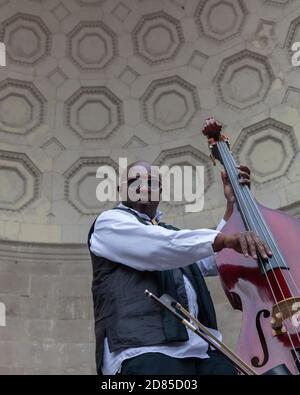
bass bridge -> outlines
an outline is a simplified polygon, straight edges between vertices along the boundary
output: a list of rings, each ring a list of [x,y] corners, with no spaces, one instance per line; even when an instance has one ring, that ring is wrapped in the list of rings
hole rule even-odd
[[[272,329],[272,336],[279,336],[284,334],[288,331],[284,323],[286,320],[290,319],[290,323],[297,331],[297,328],[300,329],[300,297],[292,297],[283,300],[273,306],[272,311],[271,325]]]

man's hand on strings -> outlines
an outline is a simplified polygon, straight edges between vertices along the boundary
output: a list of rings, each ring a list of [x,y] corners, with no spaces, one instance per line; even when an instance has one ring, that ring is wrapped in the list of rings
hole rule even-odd
[[[242,254],[246,257],[251,257],[254,259],[258,259],[258,253],[263,259],[267,259],[273,255],[270,249],[267,244],[262,241],[253,231],[247,231],[231,235],[227,235],[220,233],[216,238],[213,244],[213,250],[216,252],[220,251],[224,248],[230,248]]]

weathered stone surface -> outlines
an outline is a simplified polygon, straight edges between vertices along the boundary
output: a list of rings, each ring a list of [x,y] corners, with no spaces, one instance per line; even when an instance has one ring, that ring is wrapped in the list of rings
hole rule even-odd
[[[91,266],[86,247],[87,232],[96,215],[116,203],[96,201],[96,190],[99,180],[94,177],[98,166],[108,165],[117,170],[119,157],[127,157],[129,162],[142,158],[158,164],[205,165],[205,206],[201,213],[185,213],[183,202],[170,202],[163,205],[165,221],[184,228],[215,227],[224,211],[224,198],[218,170],[210,164],[206,139],[199,133],[205,117],[214,116],[224,123],[224,132],[229,137],[233,151],[239,161],[246,162],[252,169],[253,191],[259,201],[274,208],[281,208],[300,219],[299,191],[300,187],[300,98],[299,67],[292,67],[292,44],[300,39],[300,8],[297,0],[138,0],[118,1],[98,0],[32,1],[0,0],[1,14],[0,40],[6,43],[8,67],[0,69],[0,301],[6,305],[7,328],[0,327],[0,374],[95,374],[92,295],[91,294]],[[210,278],[208,282],[215,301],[220,325],[227,343],[234,347],[237,341],[241,314],[231,310],[218,280]]]
[[[69,245],[52,247],[48,245],[41,246],[24,244],[17,247],[11,242],[2,242],[0,249],[0,302],[4,304],[6,309],[6,327],[0,327],[0,374],[83,374],[87,375],[95,374],[94,361],[94,327],[91,294],[91,269],[86,246],[76,246],[76,251]]]

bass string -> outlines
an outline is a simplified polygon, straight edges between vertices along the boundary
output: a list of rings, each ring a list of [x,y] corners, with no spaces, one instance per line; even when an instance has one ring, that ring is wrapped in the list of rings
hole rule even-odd
[[[252,203],[256,210],[256,211],[260,211],[259,210],[255,201],[255,200],[248,189],[246,189],[245,192],[246,196],[247,194],[248,196],[249,201],[251,198]],[[287,272],[299,296],[300,296],[300,292],[299,288],[289,270]],[[276,242],[274,242],[279,255],[282,260],[285,261],[278,247]],[[262,215],[260,219],[264,226],[266,230],[268,228],[264,218]]]
[[[289,315],[288,320],[292,327],[293,325],[292,318],[292,312],[290,308],[290,306],[288,302],[285,298],[281,287],[279,282],[277,279],[275,271],[271,265],[272,273],[280,290],[282,295],[283,295],[284,305],[289,313]],[[297,350],[293,340],[292,339],[291,335],[289,330],[286,331],[289,341],[294,351],[296,359],[300,362],[300,356],[298,356]],[[267,273],[264,267],[262,265],[264,273],[268,283],[269,287],[271,290],[275,301],[278,303],[278,301],[274,294],[273,289],[272,291],[272,286],[267,275]],[[278,266],[281,273],[288,286],[290,292],[292,296],[293,294],[291,291],[290,287],[280,266]],[[300,338],[298,332],[299,331],[296,331],[296,335],[298,342],[299,345],[300,343]],[[281,314],[283,314],[281,308],[279,307],[278,309]]]
[[[257,233],[263,234],[264,241],[267,243],[272,250],[273,255],[276,262],[279,267],[282,266],[277,262],[281,262],[288,270],[288,267],[274,239],[270,230],[260,214],[259,210],[256,204],[254,206],[254,199],[248,199],[251,195],[248,187],[240,188],[240,184],[236,189],[240,197],[241,202],[246,209],[250,208],[250,213],[248,209],[248,214],[249,222],[252,221],[252,226],[249,228],[254,228],[257,232],[259,227],[261,231]],[[233,183],[237,183],[238,173],[236,170],[236,165],[229,151],[229,157],[232,161],[232,166],[234,167],[233,176]],[[257,224],[252,220],[253,217]],[[289,289],[292,295],[293,292]],[[247,201],[247,204],[244,202]],[[295,283],[296,289],[297,287]]]
[[[237,184],[238,173],[236,169],[236,164],[230,152],[226,143],[224,143],[219,145],[226,148],[223,152],[224,159],[227,163],[227,166],[230,173],[232,184],[235,188],[237,192],[237,198],[240,199],[240,206],[246,209],[249,215],[248,205],[251,208],[254,215],[255,220],[259,223],[256,212],[258,212],[259,212],[257,205],[256,207],[256,211],[251,206],[251,204],[247,205],[245,204],[243,194],[244,191],[248,190],[250,196],[251,195],[248,187],[244,188],[240,188],[240,184]],[[262,265],[263,270],[266,278],[268,282],[268,285],[271,291],[275,301],[278,303],[277,297],[275,295],[271,284],[268,278],[267,274],[265,270],[264,265]],[[288,337],[297,358],[299,360],[298,354],[295,347],[294,343],[290,335],[289,331],[287,331]],[[274,270],[271,265],[272,272],[275,279],[282,295],[285,300],[284,295],[281,286],[278,281]],[[252,227],[250,224],[250,228],[257,230],[255,224],[252,220]],[[292,313],[287,302],[285,302],[286,307],[290,314]],[[279,267],[276,256],[278,254],[275,254],[275,260],[281,271],[280,265]],[[275,246],[275,252],[279,253],[278,252],[278,248],[279,247]],[[248,217],[248,221],[252,219],[251,214]],[[270,239],[268,236],[267,238],[265,233],[265,239]],[[247,215],[243,217],[247,220]],[[300,340],[297,332],[298,341]],[[289,288],[289,284],[287,283],[287,284]],[[279,307],[280,312],[282,312]],[[291,293],[292,294],[291,290],[289,289]],[[270,235],[271,233],[267,234]]]
[[[236,169],[236,165],[233,160],[231,164],[227,158],[231,158],[231,155],[228,149],[228,155],[223,150],[223,146],[220,144],[220,151],[223,151],[224,163],[226,169],[232,185],[235,191],[236,196],[239,204],[239,208],[242,213],[242,217],[244,221],[246,226],[247,230],[255,230],[258,235],[260,233],[257,228],[257,226],[254,221],[253,218],[256,220],[256,215],[251,215],[250,206],[245,203],[245,199],[242,194],[242,190],[241,189],[240,184],[237,183],[238,173]],[[284,294],[281,287],[279,283],[278,284],[279,288],[283,298]],[[261,269],[265,269],[263,264]],[[270,240],[265,240],[263,241],[267,242]],[[228,148],[226,144],[227,150]]]
[[[225,154],[223,150],[223,164],[225,165],[225,169],[228,170],[228,175],[232,183],[232,185],[236,193],[237,200],[239,201],[239,205],[240,209],[248,211],[248,216],[244,214],[243,219],[253,222],[249,213],[248,206],[245,204],[243,196],[240,192],[241,188],[240,189],[240,184],[237,184],[238,173],[236,169],[236,165],[233,159],[226,143],[225,144]],[[262,267],[270,289],[274,299],[278,305],[278,301],[276,295],[274,294],[272,286],[269,280],[265,269],[262,264]],[[296,348],[288,330],[287,333],[291,346],[295,353],[295,355],[299,362],[300,362]],[[284,299],[284,294],[283,294],[281,286],[278,282],[274,272],[274,270],[271,265],[272,270],[278,286]],[[252,222],[252,227],[248,222],[248,231],[253,227],[252,231],[257,227]],[[232,162],[231,165],[229,160],[227,163],[227,158],[232,158]],[[219,149],[224,147],[221,142]],[[291,312],[287,303],[286,304],[289,312]],[[226,161],[228,166],[224,163]],[[278,310],[282,313],[281,309]],[[220,151],[222,156],[221,149]],[[297,333],[298,339],[299,337]]]
[[[264,220],[262,227],[261,221],[262,217],[256,204],[253,204],[255,201],[251,194],[248,187],[243,188],[237,188],[239,194],[241,189],[241,199],[245,200],[243,196],[244,193],[248,204],[244,207],[250,207],[253,215],[250,214],[249,218],[254,217],[260,229],[264,236],[265,241],[268,243],[273,253],[276,252],[274,257],[284,279],[285,276],[278,262],[279,261],[283,262],[285,267],[288,268],[288,267],[277,245],[272,236],[272,234]],[[236,170],[236,165],[228,149],[227,144],[226,146],[229,154],[228,158],[230,158],[235,172],[234,182],[236,183],[237,178],[238,174]],[[288,273],[294,284],[298,293],[298,288],[289,270]],[[293,296],[293,293],[288,282],[286,282],[290,292]],[[275,273],[273,274],[276,280],[277,280]],[[256,228],[255,223],[253,223],[254,228]],[[250,201],[249,196],[253,198]],[[284,296],[283,291],[281,296]],[[270,269],[273,269],[272,265]]]
[[[288,267],[284,258],[281,253],[277,244],[273,237],[271,232],[263,217],[260,213],[259,209],[248,187],[246,187],[241,189],[241,193],[245,195],[244,196],[247,201],[247,207],[250,207],[253,215],[264,237],[264,241],[267,242],[273,253],[275,252],[275,260],[279,267],[282,275],[285,280],[286,280],[285,275],[285,271],[281,270],[281,266],[277,263],[281,261],[288,270]],[[300,292],[298,287],[294,279],[289,270],[287,272],[299,296],[300,296]],[[231,154],[228,149],[229,157],[232,161],[232,165],[236,168],[235,162]],[[286,281],[288,288],[292,296],[293,294],[288,281]],[[238,175],[237,171],[235,179]]]
[[[291,291],[291,287],[287,277],[291,280],[293,287],[296,291],[297,296],[300,296],[300,292],[295,280],[290,271],[291,270],[282,270],[280,266],[281,275],[283,276],[283,277],[286,283],[294,301],[296,301],[296,299],[293,292]],[[248,199],[252,201],[252,203],[256,210],[256,212],[259,212],[259,210],[255,201],[255,200],[248,189],[247,187],[245,190],[246,197],[248,194]],[[260,218],[265,226],[261,226],[263,233],[268,232],[268,227],[263,217],[261,216]],[[281,252],[278,247],[276,241],[275,243],[276,247],[279,257],[285,262],[284,258],[282,256]],[[298,330],[296,330],[296,333],[299,344],[300,344],[300,339]],[[289,305],[288,306],[288,310],[291,316],[293,315],[293,311],[290,310]],[[292,319],[290,318],[291,325],[293,325]],[[277,274],[273,273],[274,277]]]
[[[242,212],[242,217],[248,230],[255,230],[257,234],[260,234],[255,223],[252,219],[251,214],[249,211],[248,207],[250,207],[254,218],[259,226],[263,230],[265,241],[269,244],[270,248],[272,244],[275,252],[274,260],[277,264],[282,273],[280,265],[278,263],[278,255],[281,259],[281,254],[279,254],[279,250],[272,237],[267,237],[271,233],[266,233],[262,226],[261,227],[260,222],[257,216],[258,207],[251,207],[253,202],[248,200],[246,196],[243,196],[243,190],[248,190],[250,196],[250,192],[248,187],[241,189],[239,184],[237,182],[238,177],[238,173],[236,169],[236,165],[227,145],[225,142],[217,142],[218,146],[223,162],[224,167],[228,171],[228,175],[236,195],[237,200],[239,204],[239,207]],[[268,278],[267,273],[262,262],[262,268],[263,270],[273,297],[277,304],[278,304],[277,298],[273,290],[273,288]],[[271,265],[272,272],[283,299],[285,298],[282,288],[276,276],[273,266]],[[296,357],[300,362],[294,343],[288,330],[287,332],[290,343],[294,350]],[[286,307],[291,315],[291,311],[287,302],[285,302]],[[287,284],[290,292],[293,294],[290,288],[288,282]],[[297,334],[298,341],[300,339],[298,333]],[[248,202],[248,206],[245,202],[246,199]],[[279,311],[282,312],[279,307]],[[285,277],[282,272],[283,277]]]
[[[287,274],[291,280],[298,295],[300,294],[299,289],[293,277],[290,272],[286,263],[273,237],[271,232],[264,219],[261,215],[258,207],[255,201],[248,188],[243,188],[248,204],[252,209],[253,213],[256,218],[258,224],[266,240],[269,239],[275,247],[273,247],[276,253],[275,260],[277,264],[281,274],[284,279],[290,293],[295,301],[296,299],[289,283],[287,280],[286,275]],[[292,317],[294,311],[291,311],[289,303],[284,299],[284,303],[290,315],[288,319],[291,325],[293,326]],[[277,283],[280,288],[281,293],[283,293],[282,289],[278,280],[277,279],[277,275],[275,271],[271,265],[272,273]],[[278,260],[283,262],[287,269],[288,270],[282,270],[281,266],[278,262]],[[296,334],[299,345],[300,343],[300,339],[298,331],[296,329]],[[298,361],[300,361],[298,354],[295,348],[294,349],[295,355]],[[266,273],[265,273],[269,283],[269,287],[271,287],[269,280]],[[289,338],[291,334],[288,332]]]
[[[237,190],[241,192],[241,197],[245,196],[248,204],[244,207],[250,207],[254,218],[262,232],[267,243],[272,245],[275,252],[275,261],[285,281],[292,296],[293,296],[293,293],[282,269],[278,262],[282,261],[287,268],[287,265],[273,237],[271,232],[268,227],[265,221],[263,221],[263,227],[262,224],[260,212],[256,204],[255,205],[252,203],[256,201],[252,198],[249,202],[249,196],[252,196],[248,187],[239,188],[237,183]],[[292,316],[292,312],[288,303],[285,299],[281,286],[277,279],[276,273],[271,265],[272,272],[283,298],[285,306],[290,315],[289,320],[290,324],[293,325],[291,317]],[[238,182],[237,181],[238,175],[236,168],[236,164],[226,144],[225,153],[228,155],[225,157],[229,158],[229,165],[231,161],[232,169],[235,174],[234,183]],[[262,267],[270,288],[274,297],[274,293],[263,264],[262,262]],[[290,341],[294,347],[295,356],[299,359],[294,343],[291,338],[289,331],[287,331]],[[288,272],[289,276],[293,281],[296,286],[296,290],[298,288],[289,270]],[[300,338],[297,330],[296,335],[300,345]],[[277,297],[273,299],[277,301]],[[251,216],[248,218],[252,218]],[[282,313],[281,308],[280,311]],[[254,228],[255,230],[255,223]],[[256,233],[260,234],[259,232]]]

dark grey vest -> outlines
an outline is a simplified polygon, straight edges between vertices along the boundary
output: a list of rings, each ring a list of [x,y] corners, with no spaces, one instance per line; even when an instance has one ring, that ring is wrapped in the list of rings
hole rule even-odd
[[[216,316],[211,298],[205,282],[196,263],[183,268],[163,271],[139,271],[131,268],[119,262],[113,262],[103,257],[98,257],[90,251],[93,268],[93,276],[92,289],[94,308],[96,344],[96,356],[97,372],[101,374],[104,338],[107,336],[110,352],[118,351],[130,347],[148,346],[188,340],[188,334],[185,328],[172,314],[158,306],[153,300],[145,296],[144,291],[148,290],[159,296],[166,292],[177,300],[185,307],[189,306],[184,284],[183,273],[187,276],[196,290],[199,309],[199,320],[208,327],[217,329]],[[142,224],[149,225],[147,221],[142,220],[134,211],[129,210]],[[94,230],[95,221],[89,232],[88,242],[90,250],[90,238]],[[170,229],[179,230],[171,226],[160,223],[159,225]],[[116,209],[129,211],[126,209],[116,208]]]

